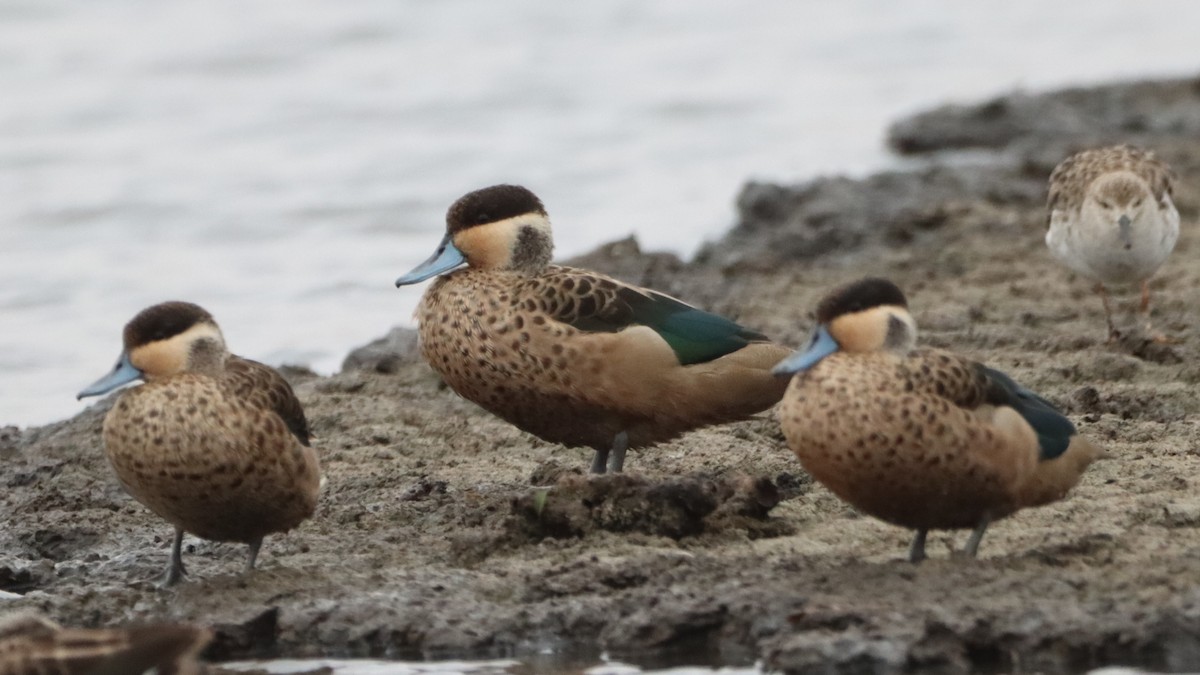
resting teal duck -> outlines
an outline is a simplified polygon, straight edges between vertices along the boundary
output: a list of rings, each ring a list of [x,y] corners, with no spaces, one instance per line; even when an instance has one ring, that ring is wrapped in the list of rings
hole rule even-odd
[[[909,556],[915,562],[923,559],[928,529],[974,528],[966,552],[974,557],[988,524],[1022,509],[1062,500],[1091,462],[1103,453],[1076,432],[1075,426],[1048,401],[1021,386],[1001,372],[945,350],[915,348],[917,329],[902,291],[888,280],[867,278],[833,291],[817,306],[818,327],[808,348],[782,361],[774,370],[792,381],[778,410],[784,435],[806,470],[841,499],[884,521],[917,530]]]

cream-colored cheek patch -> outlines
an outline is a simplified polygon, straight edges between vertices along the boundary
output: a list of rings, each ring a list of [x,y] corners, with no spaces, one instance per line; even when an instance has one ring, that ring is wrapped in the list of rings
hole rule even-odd
[[[455,236],[454,243],[468,260],[471,266],[478,269],[502,269],[508,267],[511,257],[513,245],[516,240],[519,226],[515,219],[508,219],[503,221],[477,226],[461,232]]]
[[[864,311],[837,317],[830,323],[829,330],[832,337],[836,340],[843,351],[852,352],[867,352],[881,349],[886,340],[888,328],[888,316],[881,306]]]
[[[223,337],[219,329],[213,324],[204,323],[193,326],[184,332],[170,338],[153,342],[134,348],[130,353],[130,362],[143,373],[147,379],[170,376],[188,370],[190,353],[194,343],[201,340],[213,340],[220,344],[224,344]]]
[[[140,370],[149,379],[168,376],[181,372],[186,368],[187,360],[187,352],[186,345],[181,345],[173,339],[145,344],[136,348],[130,353],[130,360],[133,366]]]
[[[550,228],[549,221],[542,216],[526,214],[491,223],[470,228],[456,234],[453,240],[456,247],[464,254],[471,266],[477,269],[506,269],[511,265],[513,250],[523,227],[532,227],[548,233]]]

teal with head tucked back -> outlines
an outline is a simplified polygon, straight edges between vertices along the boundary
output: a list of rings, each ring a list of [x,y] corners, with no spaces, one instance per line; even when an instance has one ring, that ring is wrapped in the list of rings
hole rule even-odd
[[[446,235],[431,259],[396,281],[398,287],[442,275],[427,289],[416,312],[424,357],[454,391],[518,427],[547,441],[595,449],[593,472],[622,471],[626,449],[655,445],[695,428],[742,419],[777,403],[787,384],[771,377],[770,367],[789,352],[760,333],[656,291],[629,285],[595,272],[550,264],[553,246],[549,217],[540,200],[528,189],[511,185],[499,185],[468,193],[448,209]]]
[[[888,280],[867,278],[832,291],[817,307],[818,326],[809,347],[783,360],[774,371],[792,381],[779,409],[784,435],[806,470],[839,497],[876,518],[917,531],[909,556],[915,562],[923,559],[926,535],[929,529],[974,528],[966,552],[974,557],[988,524],[1024,508],[1047,504],[1063,498],[1102,451],[1077,434],[1075,426],[1045,399],[1023,387],[1001,372],[945,350],[916,348],[916,327],[903,292]]]
[[[80,393],[79,397],[99,395],[139,379],[146,383],[123,392],[105,418],[103,432],[105,451],[121,483],[134,497],[176,528],[164,585],[173,585],[183,577],[181,546],[185,531],[209,540],[242,542],[251,546],[246,570],[252,569],[265,535],[292,529],[314,512],[321,480],[317,454],[310,445],[307,419],[289,384],[273,368],[229,353],[218,325],[206,310],[190,302],[165,302],[143,310],[125,326],[123,350],[113,371]]]

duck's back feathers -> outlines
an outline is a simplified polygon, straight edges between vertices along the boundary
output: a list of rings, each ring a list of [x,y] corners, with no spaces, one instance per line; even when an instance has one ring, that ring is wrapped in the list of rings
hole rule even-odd
[[[275,412],[283,421],[289,430],[305,446],[310,446],[309,427],[303,408],[290,385],[275,369],[255,361],[232,355],[226,362],[226,376],[236,395],[253,404]]]
[[[933,349],[922,349],[914,353],[914,358],[906,362],[904,378],[907,386],[933,393],[966,410],[973,410],[984,406],[1013,408],[1030,426],[1038,438],[1040,460],[1046,460],[1060,456],[1066,450],[1077,431],[1074,425],[1047,400],[1017,383],[1005,373],[949,352]]]
[[[1059,457],[1066,451],[1077,431],[1073,423],[1063,415],[1047,400],[1017,383],[1004,373],[976,363],[978,375],[987,383],[986,390],[987,403],[998,406],[1007,406],[1016,410],[1027,423],[1032,427],[1038,438],[1040,459],[1047,460]]]
[[[618,332],[634,326],[645,326],[657,333],[671,348],[682,366],[708,362],[737,351],[752,343],[769,341],[766,336],[743,327],[727,318],[701,310],[665,294],[626,285],[606,277],[580,270],[558,267],[534,280],[536,294],[543,301],[540,309],[556,320],[585,332]]]

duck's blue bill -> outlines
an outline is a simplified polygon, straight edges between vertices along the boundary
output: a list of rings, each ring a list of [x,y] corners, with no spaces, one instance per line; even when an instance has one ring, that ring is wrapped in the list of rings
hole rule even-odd
[[[121,386],[142,378],[144,373],[133,366],[127,353],[123,352],[119,358],[116,365],[111,373],[103,377],[77,394],[77,399],[105,394]]]
[[[791,375],[811,368],[824,358],[838,351],[839,345],[830,334],[825,326],[819,326],[816,331],[807,349],[801,351],[797,351],[776,365],[772,370],[772,374],[779,376]]]
[[[433,255],[427,260],[405,275],[395,281],[397,287],[420,282],[447,271],[452,270],[466,263],[465,257],[453,243],[449,235],[446,235]]]

